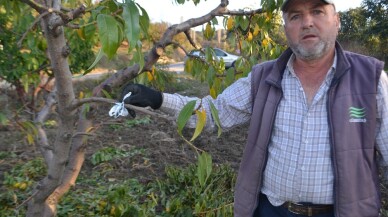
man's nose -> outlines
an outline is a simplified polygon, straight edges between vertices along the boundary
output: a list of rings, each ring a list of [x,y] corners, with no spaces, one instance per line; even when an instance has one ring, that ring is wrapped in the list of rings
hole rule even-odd
[[[305,28],[311,28],[314,24],[314,19],[312,15],[308,14],[307,14],[303,16],[302,23],[302,27]]]

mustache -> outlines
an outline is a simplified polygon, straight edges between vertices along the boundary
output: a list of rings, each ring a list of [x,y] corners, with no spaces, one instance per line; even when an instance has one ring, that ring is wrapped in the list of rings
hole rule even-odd
[[[300,33],[299,37],[301,38],[305,38],[310,37],[319,36],[319,35],[317,31],[312,29],[307,29],[309,30],[304,30],[304,31]]]

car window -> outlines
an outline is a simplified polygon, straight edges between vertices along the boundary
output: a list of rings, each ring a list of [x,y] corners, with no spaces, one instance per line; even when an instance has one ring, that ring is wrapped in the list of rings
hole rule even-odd
[[[192,52],[191,50],[190,55],[195,56],[203,56],[203,55],[200,51],[196,50],[193,51]]]
[[[221,50],[215,49],[214,49],[216,56],[222,56],[220,57],[227,56],[226,53],[222,52]]]

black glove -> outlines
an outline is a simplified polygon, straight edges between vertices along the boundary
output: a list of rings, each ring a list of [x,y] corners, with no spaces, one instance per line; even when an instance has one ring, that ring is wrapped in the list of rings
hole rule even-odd
[[[133,83],[126,85],[123,89],[121,93],[120,100],[121,101],[128,92],[131,92],[131,96],[125,99],[124,103],[133,105],[135,106],[144,107],[150,106],[153,109],[159,109],[162,104],[163,100],[162,93],[159,91],[150,88],[140,84],[131,84]]]

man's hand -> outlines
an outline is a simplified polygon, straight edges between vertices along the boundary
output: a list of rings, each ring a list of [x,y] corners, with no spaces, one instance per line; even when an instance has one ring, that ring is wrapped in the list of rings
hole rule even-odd
[[[153,109],[159,109],[162,104],[163,100],[162,93],[159,91],[150,88],[140,84],[127,84],[123,89],[121,93],[120,100],[121,101],[128,92],[129,92],[133,93],[129,96],[131,97],[126,98],[124,102],[127,104],[130,104],[135,106],[144,107],[150,106]]]

